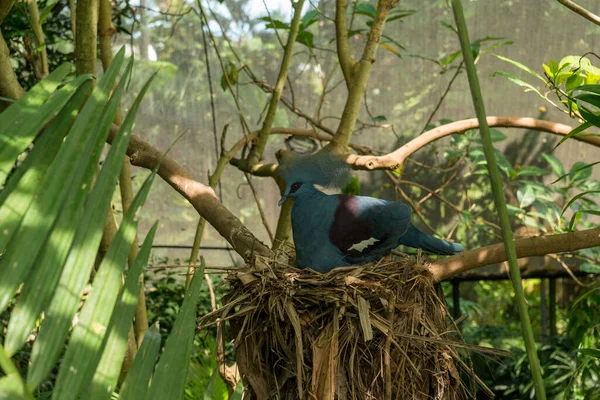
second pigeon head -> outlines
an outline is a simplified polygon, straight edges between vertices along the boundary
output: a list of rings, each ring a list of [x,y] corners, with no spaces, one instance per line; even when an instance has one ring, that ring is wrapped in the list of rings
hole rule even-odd
[[[345,157],[341,155],[333,154],[327,151],[321,151],[315,154],[291,157],[282,161],[279,170],[286,183],[286,187],[283,195],[279,203],[280,206],[289,197],[294,198],[310,191],[315,186],[319,186],[327,188],[341,188],[351,179],[351,168],[345,161]]]

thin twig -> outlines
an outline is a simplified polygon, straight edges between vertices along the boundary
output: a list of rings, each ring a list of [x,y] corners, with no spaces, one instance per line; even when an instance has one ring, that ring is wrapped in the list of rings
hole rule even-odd
[[[425,123],[419,135],[426,131],[433,118],[441,106],[446,97],[450,90],[455,80],[458,76],[461,71],[464,61],[463,59],[457,68],[455,73],[449,82],[444,92],[440,98],[434,109]]]

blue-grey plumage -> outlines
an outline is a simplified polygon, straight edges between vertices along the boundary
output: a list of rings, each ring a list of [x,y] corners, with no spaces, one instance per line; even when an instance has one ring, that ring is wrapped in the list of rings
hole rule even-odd
[[[296,252],[296,263],[299,268],[309,268],[321,272],[326,272],[336,267],[365,264],[379,259],[400,245],[423,249],[428,252],[447,255],[457,254],[465,249],[459,244],[448,242],[423,233],[411,224],[411,210],[404,204],[370,197],[339,194],[335,195],[326,194],[315,188],[314,184],[327,185],[327,174],[342,177],[348,168],[340,159],[332,156],[321,156],[319,169],[310,163],[308,158],[294,162],[296,168],[285,169],[286,188],[280,204],[288,197],[295,199],[291,214],[293,235]],[[340,183],[334,179],[335,187]]]

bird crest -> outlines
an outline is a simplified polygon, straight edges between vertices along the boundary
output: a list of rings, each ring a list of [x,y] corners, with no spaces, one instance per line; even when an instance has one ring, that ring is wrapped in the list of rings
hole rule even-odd
[[[281,161],[279,170],[281,175],[288,184],[296,182],[299,182],[331,188],[340,188],[347,184],[351,178],[351,167],[346,163],[343,155],[334,154],[328,151],[321,151],[314,154],[308,155],[298,155],[287,157]]]

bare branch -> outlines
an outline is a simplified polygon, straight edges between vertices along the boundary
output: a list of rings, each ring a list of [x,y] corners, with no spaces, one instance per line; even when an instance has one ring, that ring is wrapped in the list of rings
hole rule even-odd
[[[561,4],[570,9],[581,16],[596,24],[596,25],[600,25],[600,16],[594,14],[588,10],[582,7],[570,0],[556,0]]]
[[[353,165],[353,168],[360,170],[396,169],[405,161],[407,157],[431,142],[452,134],[462,133],[468,130],[478,128],[479,124],[477,118],[472,118],[440,126],[424,133],[393,152],[382,156],[371,156],[347,155],[347,162]],[[568,134],[572,129],[570,126],[558,123],[526,117],[504,117],[488,116],[487,120],[489,127],[505,127],[524,128],[538,131],[542,131],[563,136]],[[590,136],[575,136],[574,139],[599,147],[600,147],[600,137]]]
[[[546,236],[518,239],[514,241],[518,258],[538,256],[554,253],[570,252],[591,247],[600,246],[600,227],[587,230]],[[457,274],[476,268],[487,265],[500,263],[506,261],[506,255],[504,244],[500,243],[478,249],[466,251],[457,255],[439,260],[430,264],[429,268],[436,282],[448,279]]]

